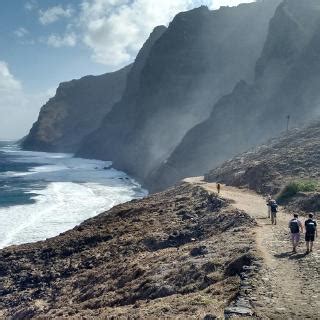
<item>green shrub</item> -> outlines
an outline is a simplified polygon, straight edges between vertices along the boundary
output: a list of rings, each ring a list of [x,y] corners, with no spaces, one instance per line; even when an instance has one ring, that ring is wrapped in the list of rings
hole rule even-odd
[[[298,192],[313,192],[318,190],[319,184],[318,182],[309,180],[305,180],[307,181],[295,181],[288,184],[284,187],[280,193],[277,198],[278,203],[283,203],[287,201],[291,198],[295,196]]]

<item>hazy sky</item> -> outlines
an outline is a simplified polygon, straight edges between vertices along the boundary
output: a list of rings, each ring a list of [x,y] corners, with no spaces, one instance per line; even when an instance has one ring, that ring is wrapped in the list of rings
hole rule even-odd
[[[212,10],[226,5],[233,6],[243,2],[253,2],[253,0],[1,0],[0,9],[0,139],[14,139],[19,138],[26,134],[37,117],[40,108],[54,92],[60,82],[78,78],[88,74],[100,74],[117,69],[132,62],[136,54],[154,27],[161,24],[167,25],[178,12],[187,10],[202,5],[208,5]]]

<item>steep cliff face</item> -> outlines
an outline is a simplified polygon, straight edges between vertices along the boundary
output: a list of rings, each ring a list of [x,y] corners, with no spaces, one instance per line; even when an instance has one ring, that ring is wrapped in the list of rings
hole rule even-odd
[[[126,89],[121,100],[115,104],[110,113],[104,118],[100,127],[84,139],[77,154],[82,157],[114,160],[115,156],[125,147],[123,144],[134,124],[137,115],[135,107],[135,102],[139,94],[142,71],[145,66],[146,62],[151,50],[155,43],[163,34],[166,30],[166,27],[162,26],[158,26],[153,31],[148,39],[138,54],[128,76]]]
[[[111,109],[114,104],[119,101],[122,95],[126,84],[126,79],[131,66],[125,68],[113,73],[109,73],[99,76],[87,76],[80,79],[62,83],[58,88],[54,97],[48,101],[46,105],[42,107],[38,120],[33,126],[28,135],[24,140],[22,144],[24,149],[45,151],[64,152],[74,152],[78,147],[81,140],[100,125],[101,120]]]
[[[319,43],[320,19],[320,2],[313,0],[308,1],[288,0],[280,4],[270,24],[268,36],[262,53],[256,65],[256,74],[254,83],[250,85],[243,81],[238,83],[233,92],[229,95],[224,97],[215,105],[209,118],[188,132],[182,141],[169,158],[155,171],[146,180],[151,189],[157,189],[173,183],[183,177],[190,175],[200,175],[238,153],[246,150],[258,143],[277,135],[286,128],[286,119],[289,114],[291,125],[302,125],[319,114],[320,82],[320,47]]]
[[[203,7],[177,15],[169,27],[153,45],[141,71],[140,80],[134,94],[126,93],[123,99],[105,119],[99,130],[85,139],[79,151],[80,156],[113,160],[114,165],[143,180],[171,153],[188,130],[209,116],[213,103],[223,95],[231,91],[236,82],[242,79],[251,80],[254,76],[254,65],[261,52],[267,34],[268,24],[279,1],[266,1],[258,3],[248,4],[233,8],[222,8],[215,12]]]

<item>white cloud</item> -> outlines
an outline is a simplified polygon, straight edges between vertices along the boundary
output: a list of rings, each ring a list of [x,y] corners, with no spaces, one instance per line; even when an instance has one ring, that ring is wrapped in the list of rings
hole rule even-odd
[[[84,34],[84,43],[93,50],[93,58],[96,62],[105,64],[111,68],[117,68],[131,61],[139,50],[150,33],[155,26],[163,24],[168,24],[176,13],[190,8],[194,5],[192,0],[132,0],[94,0],[92,1],[83,1],[80,20]]]
[[[210,5],[208,6],[212,9],[217,9],[221,7],[222,6],[236,6],[240,4],[241,3],[248,3],[255,2],[255,0],[212,0]]]
[[[4,95],[5,95],[13,90],[19,90],[21,89],[21,85],[19,81],[15,79],[11,73],[10,72],[7,63],[3,62],[5,61],[0,61],[0,93]]]
[[[106,65],[110,70],[114,70],[132,62],[154,27],[161,24],[167,25],[177,13],[202,5],[206,5],[211,9],[215,9],[225,5],[233,6],[243,2],[253,2],[253,0],[152,0],[83,0],[80,4],[80,14],[75,15],[76,11],[71,7],[54,6],[46,10],[39,9],[39,20],[43,25],[47,25],[56,21],[62,18],[71,18],[67,26],[64,34],[58,34],[54,33],[45,38],[41,38],[40,41],[48,45],[56,48],[76,46],[79,39],[88,47],[92,50],[92,57],[93,61]]]
[[[36,120],[40,108],[53,93],[51,90],[42,94],[36,95],[29,95],[24,92],[22,84],[11,73],[8,66],[4,61],[0,61],[0,135],[0,139],[18,139],[25,135],[31,127],[32,123]]]
[[[18,29],[14,31],[14,33],[17,37],[22,38],[27,35],[29,34],[29,32],[26,28],[22,27],[18,28]]]
[[[24,6],[27,11],[32,11],[38,7],[36,0],[29,0],[31,1],[27,1],[25,5],[26,6]]]
[[[84,0],[81,5],[80,24],[82,28],[84,44],[93,50],[92,58],[96,62],[104,64],[113,69],[118,68],[132,61],[154,27],[162,24],[167,25],[177,13],[202,5],[208,5],[212,10],[226,5],[234,6],[242,2],[251,2],[255,0],[174,0],[101,0]]]
[[[73,9],[71,7],[63,8],[63,7],[59,5],[46,9],[48,10],[39,10],[39,20],[41,24],[46,25],[50,24],[57,21],[62,18],[67,18],[71,17],[73,13]]]
[[[77,42],[77,38],[75,33],[73,32],[69,33],[67,33],[63,36],[62,36],[55,34],[51,34],[48,38],[46,42],[49,46],[52,46],[56,48],[64,47],[73,47],[75,46]]]

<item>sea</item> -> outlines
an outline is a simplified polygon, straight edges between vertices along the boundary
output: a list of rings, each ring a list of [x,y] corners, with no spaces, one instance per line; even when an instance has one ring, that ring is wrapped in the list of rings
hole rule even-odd
[[[71,154],[22,151],[17,143],[3,140],[0,144],[0,248],[18,244],[35,242],[59,235],[61,233],[71,229],[85,220],[108,210],[118,204],[146,196],[147,192],[138,183],[123,172],[113,169],[110,162],[77,158]]]

